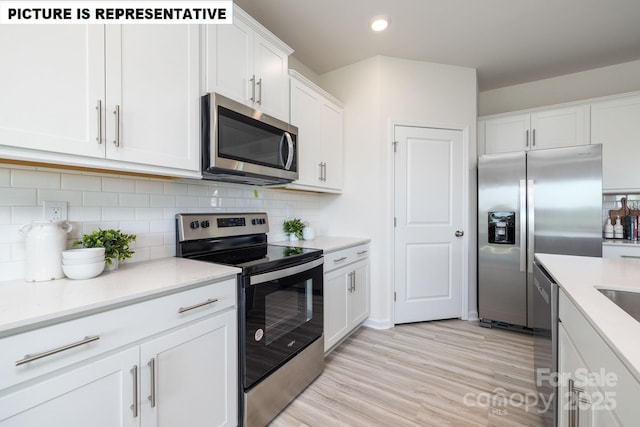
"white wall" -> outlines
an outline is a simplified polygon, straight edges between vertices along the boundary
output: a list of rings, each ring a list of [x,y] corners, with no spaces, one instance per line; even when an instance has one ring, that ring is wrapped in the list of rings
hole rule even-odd
[[[68,244],[99,227],[120,229],[124,232],[137,234],[134,257],[127,262],[135,262],[175,255],[175,214],[183,212],[253,212],[264,211],[268,212],[270,230],[268,237],[270,242],[283,240],[282,223],[288,216],[298,217],[313,224],[319,234],[325,234],[324,218],[319,214],[327,200],[325,196],[317,194],[196,180],[177,180],[144,178],[22,166],[0,165],[0,281],[24,278],[24,238],[18,231],[21,226],[35,220],[44,220],[43,201],[66,201],[68,205],[68,218],[73,227]]]
[[[566,75],[522,84],[480,92],[478,96],[478,108],[479,116],[494,114],[581,100],[597,97],[636,91],[640,90],[640,61],[634,61],[615,65]]]
[[[475,197],[476,121],[476,73],[473,69],[379,56],[321,75],[319,80],[325,89],[345,103],[345,179],[343,196],[333,198],[324,209],[334,219],[326,225],[331,234],[363,235],[371,237],[371,316],[367,323],[372,326],[389,327],[393,325],[392,311],[393,273],[393,213],[392,174],[393,169],[392,122],[409,122],[427,126],[432,125],[467,129],[469,137],[469,181],[470,195],[468,217],[470,224],[467,233],[470,242],[468,254],[469,308],[471,317],[477,316],[475,223],[476,209]]]

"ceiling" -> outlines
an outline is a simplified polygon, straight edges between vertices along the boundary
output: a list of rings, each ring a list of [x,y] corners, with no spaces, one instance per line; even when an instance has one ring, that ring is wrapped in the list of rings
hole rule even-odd
[[[376,55],[381,55],[476,68],[480,90],[487,90],[640,59],[640,0],[234,0],[238,5],[295,50],[293,56],[316,74],[322,74]],[[388,15],[392,21],[388,30],[382,33],[374,33],[367,28],[371,17],[380,14]]]

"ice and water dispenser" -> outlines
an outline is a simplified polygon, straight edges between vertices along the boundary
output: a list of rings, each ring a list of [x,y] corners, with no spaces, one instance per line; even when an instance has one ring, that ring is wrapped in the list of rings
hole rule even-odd
[[[507,212],[502,211],[498,212],[488,212],[488,243],[499,244],[506,244],[515,245],[515,212]]]

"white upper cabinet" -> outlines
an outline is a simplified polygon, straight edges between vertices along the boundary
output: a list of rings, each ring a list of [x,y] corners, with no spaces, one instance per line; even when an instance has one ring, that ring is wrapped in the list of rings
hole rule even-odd
[[[3,65],[0,70],[0,145],[5,146],[89,156],[104,156],[104,148],[100,149],[98,142],[98,102],[105,99],[104,54],[104,27],[91,25],[0,25],[0,55]]]
[[[316,191],[329,192],[338,192],[342,190],[343,176],[343,109],[341,104],[321,89],[294,71],[290,71],[291,81],[291,124],[298,127],[298,137],[297,141],[299,178],[287,187]]]
[[[490,154],[519,151],[523,151],[589,144],[589,105],[579,105],[568,107],[537,111],[528,113],[509,115],[483,119],[485,153]]]
[[[0,152],[3,157],[35,161],[184,176],[190,176],[199,171],[199,37],[197,25],[54,25],[8,25],[0,27],[0,39],[12,42],[0,44],[0,56],[8,66],[0,67]]]
[[[106,25],[106,65],[105,140],[106,156],[111,159],[190,170],[199,170],[199,151],[199,31],[197,25]]]
[[[205,57],[205,91],[219,93],[274,117],[287,121],[289,114],[288,81],[288,57],[293,51],[257,22],[236,6],[234,10],[234,25],[210,25],[205,27],[206,52]]]
[[[640,156],[640,95],[632,95],[598,102],[591,103],[591,143],[603,145],[603,190],[635,190],[640,189],[640,174],[637,173]]]

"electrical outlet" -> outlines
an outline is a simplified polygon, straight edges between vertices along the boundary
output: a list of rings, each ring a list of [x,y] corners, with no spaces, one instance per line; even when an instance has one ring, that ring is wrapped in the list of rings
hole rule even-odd
[[[67,220],[67,201],[44,201],[44,206],[45,220],[54,221],[62,221]]]

